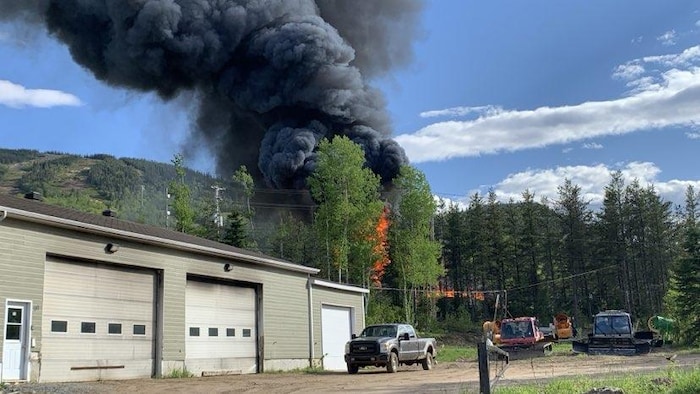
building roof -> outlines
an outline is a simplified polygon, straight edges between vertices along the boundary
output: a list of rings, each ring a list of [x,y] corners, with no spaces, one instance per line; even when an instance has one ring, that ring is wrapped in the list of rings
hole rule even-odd
[[[116,238],[208,255],[253,263],[287,270],[313,274],[317,274],[319,270],[262,254],[164,228],[127,221],[111,216],[93,214],[48,204],[35,199],[23,198],[0,194],[0,221],[8,217],[15,219],[39,223],[89,233],[107,235]]]

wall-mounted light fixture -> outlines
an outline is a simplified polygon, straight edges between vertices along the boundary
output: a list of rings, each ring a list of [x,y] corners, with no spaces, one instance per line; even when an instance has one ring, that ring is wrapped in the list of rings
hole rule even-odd
[[[120,246],[119,244],[113,243],[108,243],[105,248],[105,252],[111,254],[115,253],[119,250]]]
[[[223,268],[225,272],[228,272],[232,271],[233,268],[231,264],[230,263],[226,263]]]

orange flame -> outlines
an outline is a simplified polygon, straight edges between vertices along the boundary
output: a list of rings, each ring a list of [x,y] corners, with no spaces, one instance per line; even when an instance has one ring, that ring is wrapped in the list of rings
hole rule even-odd
[[[375,256],[378,256],[374,263],[372,268],[371,279],[374,286],[381,287],[382,278],[385,273],[385,269],[390,263],[388,248],[387,236],[390,223],[388,217],[389,210],[386,206],[382,212],[378,221],[375,234],[371,240],[375,242],[373,249]]]

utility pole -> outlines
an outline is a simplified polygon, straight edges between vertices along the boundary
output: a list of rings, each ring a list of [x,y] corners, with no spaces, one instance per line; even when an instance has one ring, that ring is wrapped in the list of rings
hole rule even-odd
[[[223,226],[223,218],[220,211],[220,205],[219,203],[222,198],[219,193],[227,189],[221,187],[217,185],[210,186],[215,192],[215,208],[216,210],[214,220],[215,224],[217,227],[217,231],[219,238],[221,235],[220,233]]]
[[[165,212],[166,216],[166,228],[169,228],[169,222],[170,212],[169,201],[171,196],[168,190],[168,189],[167,185],[165,190],[166,198]]]

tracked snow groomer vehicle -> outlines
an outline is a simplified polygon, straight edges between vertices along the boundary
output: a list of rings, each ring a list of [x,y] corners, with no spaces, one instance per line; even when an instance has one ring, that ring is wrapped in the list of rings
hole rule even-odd
[[[631,317],[629,313],[618,310],[608,310],[599,313],[594,316],[593,332],[589,334],[587,338],[573,341],[572,346],[573,351],[579,353],[617,355],[632,355],[649,353],[654,346],[658,346],[648,331],[634,332]]]
[[[552,343],[546,340],[544,335],[540,330],[535,317],[517,317],[513,318],[502,319],[500,323],[500,340],[497,346],[501,349],[507,352],[512,356],[516,354],[525,355],[543,355],[551,353],[552,349]]]

